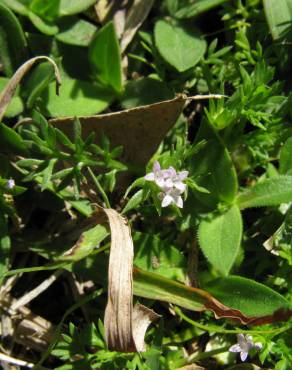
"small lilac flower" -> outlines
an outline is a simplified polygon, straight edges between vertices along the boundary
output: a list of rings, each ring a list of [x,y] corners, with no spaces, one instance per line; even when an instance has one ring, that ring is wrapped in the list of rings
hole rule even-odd
[[[175,204],[177,207],[182,208],[183,208],[183,200],[181,196],[181,191],[175,188],[171,188],[169,189],[165,189],[163,193],[162,191],[159,195],[159,197],[162,201],[161,205],[162,207],[166,207],[171,204]]]
[[[237,338],[238,343],[230,347],[229,350],[231,352],[240,352],[240,355],[241,361],[245,361],[247,358],[250,350],[254,348],[259,351],[262,347],[262,344],[258,342],[254,343],[252,339],[252,336],[246,335],[245,337],[243,334],[239,334],[238,333]]]
[[[181,194],[185,192],[186,188],[186,184],[182,182],[188,177],[188,171],[182,171],[178,172],[171,166],[167,169],[162,169],[158,161],[155,161],[153,167],[153,172],[148,173],[144,178],[148,181],[153,181],[160,187],[162,191],[159,195],[159,197],[162,202],[161,206],[166,207],[171,204],[175,204],[177,207],[182,208],[183,206],[183,200]]]
[[[6,187],[11,190],[12,189],[15,187],[15,183],[14,179],[9,179],[7,182]]]
[[[183,193],[186,189],[186,183],[185,185],[182,181],[186,179],[188,175],[188,171],[181,171],[177,173],[175,169],[173,167],[169,167],[169,169],[165,170],[167,175],[167,178],[165,182],[165,187],[170,188],[174,187]]]
[[[159,187],[163,188],[165,184],[165,180],[166,174],[165,170],[161,170],[161,169],[160,165],[158,161],[155,161],[153,165],[153,172],[148,173],[144,178],[148,181],[154,181]]]

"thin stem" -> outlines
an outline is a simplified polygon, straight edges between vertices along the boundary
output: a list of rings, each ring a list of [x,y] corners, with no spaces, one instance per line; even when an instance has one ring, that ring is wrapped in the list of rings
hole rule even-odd
[[[292,328],[292,324],[280,328],[268,330],[257,330],[231,329],[224,329],[220,327],[214,326],[210,326],[204,325],[194,321],[188,317],[177,307],[175,307],[174,310],[179,316],[181,318],[190,324],[203,330],[210,332],[214,332],[224,334],[238,334],[242,333],[251,334],[274,334],[274,336],[279,334]]]
[[[109,201],[109,200],[100,183],[97,178],[92,171],[90,167],[87,167],[87,169],[96,187],[103,199],[104,203],[105,203],[107,208],[111,208]]]

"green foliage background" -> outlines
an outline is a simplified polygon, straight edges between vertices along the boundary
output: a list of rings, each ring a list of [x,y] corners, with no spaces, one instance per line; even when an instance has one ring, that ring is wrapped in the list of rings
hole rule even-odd
[[[260,353],[251,353],[248,362],[255,368],[292,369],[292,321],[287,316],[285,324],[275,322],[254,328],[223,319],[217,321],[210,312],[190,312],[202,310],[202,302],[185,287],[191,284],[206,290],[221,302],[250,316],[262,317],[292,307],[292,167],[291,84],[292,0],[197,0],[171,0],[155,1],[148,15],[125,50],[120,50],[124,35],[118,33],[117,2],[86,0],[0,0],[0,93],[4,90],[17,68],[30,58],[41,55],[50,56],[57,64],[63,79],[59,97],[55,92],[54,70],[49,62],[41,62],[30,71],[19,85],[0,125],[0,280],[5,286],[8,276],[19,276],[10,294],[17,298],[31,290],[49,275],[48,270],[66,270],[53,286],[30,304],[30,308],[56,325],[53,339],[43,352],[17,344],[10,352],[16,356],[23,353],[40,365],[59,370],[98,369],[179,369],[194,363],[208,369],[239,369],[239,359],[228,351],[238,333],[248,333],[264,345]],[[106,277],[110,242],[108,229],[100,224],[89,229],[83,227],[91,215],[93,203],[116,209],[129,219],[135,248],[134,265],[142,270],[134,276],[134,295],[164,317],[151,326],[146,336],[147,352],[126,354],[110,351],[106,347],[102,323],[107,295]],[[75,118],[68,136],[48,121],[53,118],[89,116],[139,107],[171,99],[182,92],[188,96],[222,94],[222,98],[196,101],[187,100],[181,115],[145,167],[123,159],[123,147],[112,145],[106,132],[98,137],[93,133],[84,138],[82,124]],[[165,168],[172,166],[179,171],[189,170],[183,210],[173,206],[161,208],[156,185],[144,180],[144,175],[151,171],[155,159]],[[86,288],[81,295],[74,298],[70,284],[72,277]],[[80,250],[72,258],[64,255],[83,234]],[[129,1],[126,15],[137,2]],[[129,145],[134,134],[129,129]],[[141,136],[141,151],[146,146]],[[8,185],[12,178],[16,186]],[[3,336],[3,348],[8,350]]]

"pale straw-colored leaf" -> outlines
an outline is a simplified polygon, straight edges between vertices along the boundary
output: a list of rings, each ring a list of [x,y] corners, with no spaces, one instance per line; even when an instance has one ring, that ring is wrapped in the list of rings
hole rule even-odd
[[[121,40],[121,49],[123,53],[127,47],[144,21],[147,17],[153,5],[154,0],[134,0],[133,4],[130,9],[127,15],[125,27]]]
[[[59,88],[61,83],[61,79],[59,71],[57,66],[55,62],[50,58],[46,56],[37,56],[37,57],[30,59],[20,66],[12,77],[7,85],[0,95],[0,122],[1,122],[7,108],[18,86],[22,79],[25,75],[32,67],[35,63],[41,60],[46,60],[51,63],[54,68],[55,75],[56,81],[56,93],[58,96]]]
[[[155,312],[141,305],[136,305],[133,311],[133,279],[132,275],[133,265],[133,243],[130,229],[125,218],[113,209],[103,209],[109,221],[111,236],[111,247],[109,260],[108,277],[108,300],[105,315],[105,332],[107,344],[109,349],[122,352],[139,352],[145,350],[144,337],[148,325],[159,317]]]

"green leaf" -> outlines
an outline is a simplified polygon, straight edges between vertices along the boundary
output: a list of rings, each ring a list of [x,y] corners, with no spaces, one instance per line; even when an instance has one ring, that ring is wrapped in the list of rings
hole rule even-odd
[[[284,39],[288,39],[292,34],[292,1],[290,0],[280,0],[276,2],[273,0],[263,0],[264,8],[267,21],[268,25],[269,25],[270,31],[274,40]]]
[[[225,202],[229,204],[233,203],[237,193],[238,184],[236,171],[232,161],[228,152],[218,135],[210,125],[205,120],[201,125],[196,138],[195,145],[204,139],[205,144],[199,151],[194,153],[191,157],[190,177],[195,180],[196,184],[201,187],[208,190],[210,194],[205,194],[201,192],[196,192],[194,193],[199,203],[212,209],[217,207],[218,202]]]
[[[57,40],[66,44],[80,46],[84,46],[84,47],[88,46],[97,28],[97,27],[90,23],[76,17],[67,17],[63,19],[58,23],[60,30],[60,32],[55,36]]]
[[[17,94],[18,90],[17,88],[16,93],[9,104],[6,110],[5,115],[7,117],[14,117],[21,113],[23,111],[24,107],[23,103],[20,97]],[[0,77],[0,94],[5,87],[9,81],[9,79],[8,78]]]
[[[270,178],[258,183],[237,196],[237,203],[241,209],[253,207],[269,206],[273,206],[292,201],[292,176],[280,176],[276,177]]]
[[[167,84],[159,80],[151,78],[146,77],[144,78],[140,78],[136,80],[130,81],[126,84],[125,91],[122,98],[121,103],[124,108],[128,109],[140,106],[156,103],[160,101],[167,100],[174,98],[174,94],[167,85]]]
[[[152,272],[146,272],[146,271],[134,268],[133,274],[134,280],[134,294],[141,297],[173,303],[185,308],[196,311],[202,310],[206,301],[206,298],[194,290],[185,285]]]
[[[0,148],[1,152],[6,152],[12,154],[16,154],[25,155],[25,157],[28,153],[27,147],[26,147],[25,143],[19,134],[18,134],[12,129],[2,123],[0,123]]]
[[[76,244],[71,248],[69,252],[64,255],[63,260],[67,260],[78,261],[84,258],[90,254],[95,248],[99,247],[99,245],[109,234],[109,233],[106,227],[100,224],[99,224],[82,233]]]
[[[131,197],[125,206],[122,212],[122,214],[124,214],[131,210],[135,208],[143,201],[144,197],[144,190],[142,189],[140,189]]]
[[[21,1],[15,0],[1,0],[1,4],[2,3],[15,12],[22,15],[27,16],[29,11],[29,10]]]
[[[42,183],[41,186],[41,191],[44,191],[48,186],[49,185],[53,170],[56,163],[57,159],[52,159],[50,160],[49,160],[48,164],[44,171],[42,171],[43,177]]]
[[[121,59],[120,50],[118,41],[113,22],[109,22],[97,32],[95,36],[91,42],[89,48],[89,57],[93,70],[96,74],[98,78],[104,85],[112,87],[118,93],[122,91],[122,82]]]
[[[10,248],[10,239],[7,226],[7,221],[4,213],[1,209],[0,216],[0,276],[2,276],[8,269],[9,256]]]
[[[185,278],[185,272],[187,264],[186,259],[182,253],[175,246],[171,245],[169,241],[163,240],[158,235],[136,232],[133,234],[133,239],[135,247],[135,254],[134,265],[142,269],[150,272],[154,272],[168,278],[184,282]]]
[[[12,76],[16,70],[27,58],[27,45],[25,37],[21,26],[18,20],[15,15],[11,12],[9,8],[0,3],[0,57],[4,67],[4,70],[7,76]]]
[[[80,13],[87,9],[96,3],[96,0],[60,0],[59,11],[59,15],[62,16],[66,16]]]
[[[280,153],[279,166],[279,172],[282,174],[287,174],[287,173],[292,175],[292,137],[289,137],[281,149]]]
[[[49,115],[54,117],[77,116],[86,116],[100,113],[108,106],[113,99],[113,95],[106,89],[98,85],[84,81],[70,79],[63,79],[59,97],[55,94],[55,84],[51,83],[47,89],[41,94],[42,102],[40,102],[40,107]]]
[[[179,19],[195,17],[209,10],[226,2],[228,0],[196,0],[195,2],[187,6],[183,7],[182,7],[177,11],[174,13],[175,17],[179,18]]]
[[[52,36],[59,32],[57,31],[59,30],[57,25],[56,25],[51,22],[43,20],[43,19],[36,14],[31,11],[29,11],[28,16],[30,20],[37,29],[46,35],[51,36]]]
[[[39,16],[44,19],[50,22],[57,18],[58,14],[59,0],[32,0],[30,3],[29,7],[31,11]]]
[[[224,275],[227,275],[232,267],[238,254],[242,235],[242,220],[240,211],[238,207],[235,205],[223,214],[216,215],[209,219],[201,221],[198,232],[200,246],[204,254],[208,260],[218,271]]]
[[[259,317],[272,314],[279,309],[289,308],[289,302],[282,296],[278,293],[262,284],[258,283],[253,280],[237,276],[229,276],[231,277],[220,278],[210,282],[203,287],[221,302],[229,307],[239,310],[248,316],[259,316]]]
[[[52,65],[48,62],[44,62],[36,66],[26,81],[24,88],[28,95],[26,102],[28,108],[32,108],[36,100],[40,95],[44,89],[48,86],[50,82],[54,81],[54,69]]]
[[[202,58],[206,50],[206,41],[201,36],[197,29],[188,25],[180,24],[172,24],[164,20],[160,20],[155,24],[154,33],[155,44],[163,59],[180,72],[183,72],[195,66]]]

